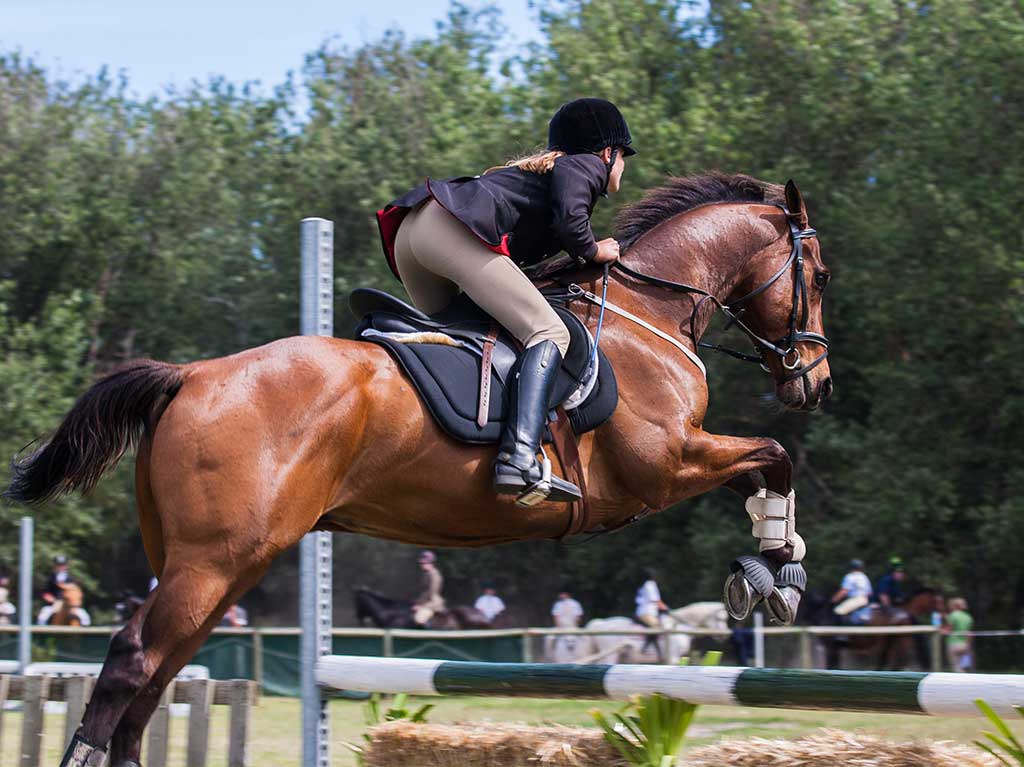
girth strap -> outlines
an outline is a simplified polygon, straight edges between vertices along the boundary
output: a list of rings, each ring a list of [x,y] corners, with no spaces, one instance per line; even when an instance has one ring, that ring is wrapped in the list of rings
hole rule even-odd
[[[570,519],[566,530],[557,540],[586,531],[594,526],[591,522],[591,512],[584,474],[578,449],[577,439],[567,415],[563,407],[557,407],[557,419],[549,424],[554,451],[562,468],[563,477],[577,486],[580,490],[581,500],[570,504]]]

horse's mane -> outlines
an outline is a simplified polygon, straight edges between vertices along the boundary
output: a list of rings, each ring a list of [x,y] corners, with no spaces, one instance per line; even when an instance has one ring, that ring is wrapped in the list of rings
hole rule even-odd
[[[616,225],[620,246],[625,249],[631,246],[646,233],[669,218],[707,204],[736,202],[767,203],[780,203],[784,201],[784,188],[743,174],[728,174],[717,171],[711,171],[701,174],[669,178],[660,186],[648,191],[640,200],[624,207],[617,216]]]

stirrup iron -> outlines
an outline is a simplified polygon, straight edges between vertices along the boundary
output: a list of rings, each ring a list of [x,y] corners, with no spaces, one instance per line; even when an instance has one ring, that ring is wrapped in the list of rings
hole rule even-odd
[[[551,463],[542,445],[540,451],[542,458],[538,463],[542,473],[540,479],[528,487],[517,497],[516,504],[521,507],[530,507],[544,501],[556,503],[573,503],[581,500],[582,496],[578,487],[574,484],[552,473]]]
[[[547,499],[551,492],[552,486],[552,469],[550,460],[542,450],[542,459],[539,463],[541,467],[542,477],[516,498],[516,505],[522,507],[532,507]]]

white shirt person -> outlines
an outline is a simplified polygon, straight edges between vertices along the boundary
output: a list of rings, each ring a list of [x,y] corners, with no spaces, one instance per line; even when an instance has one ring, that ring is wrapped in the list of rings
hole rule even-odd
[[[564,591],[559,593],[558,600],[553,606],[551,612],[553,619],[554,625],[559,628],[577,628],[583,613],[582,607],[578,601],[572,598],[570,593]]]
[[[483,594],[479,596],[474,604],[475,608],[484,614],[488,621],[493,621],[495,617],[506,610],[506,605],[502,599],[496,594],[496,590],[491,587],[486,587]]]

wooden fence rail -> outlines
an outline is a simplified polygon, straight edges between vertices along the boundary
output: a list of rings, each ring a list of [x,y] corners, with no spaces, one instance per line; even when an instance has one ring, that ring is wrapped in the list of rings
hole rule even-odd
[[[174,703],[189,704],[186,767],[206,767],[209,748],[210,706],[229,705],[229,735],[227,749],[227,763],[229,767],[247,767],[249,760],[247,745],[250,727],[251,707],[257,702],[258,684],[250,680],[225,680],[176,680],[168,686],[146,732],[147,753],[145,763],[151,767],[167,767],[170,733],[170,705]],[[49,701],[62,701],[66,703],[65,721],[62,734],[62,750],[70,740],[83,714],[95,681],[95,677],[81,676],[65,677],[0,675],[0,748],[4,734],[4,718],[7,701],[20,701],[22,713],[21,732],[18,767],[40,767],[42,756],[45,704]]]

